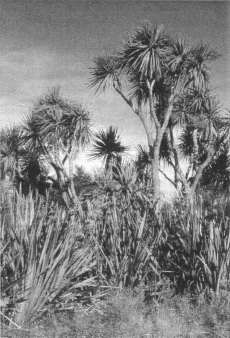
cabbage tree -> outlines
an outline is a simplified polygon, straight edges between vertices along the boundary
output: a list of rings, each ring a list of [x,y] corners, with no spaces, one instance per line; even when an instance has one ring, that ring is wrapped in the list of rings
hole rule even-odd
[[[61,188],[65,182],[73,178],[74,172],[74,161],[76,160],[76,156],[80,148],[85,146],[89,140],[90,136],[90,122],[88,112],[80,105],[69,102],[61,97],[58,90],[55,89],[40,99],[34,107],[31,113],[26,119],[24,126],[24,140],[26,148],[36,150],[40,157],[40,160],[45,163],[49,170],[53,170],[55,174],[51,179]]]
[[[153,28],[149,26],[144,26],[134,32],[119,51],[114,55],[100,57],[96,58],[94,66],[91,71],[91,85],[102,90],[112,87],[115,91],[129,107],[132,112],[139,118],[144,128],[147,138],[151,162],[152,174],[152,184],[155,200],[160,199],[160,181],[159,177],[160,161],[160,148],[165,133],[170,123],[174,108],[180,96],[190,88],[194,88],[199,91],[205,89],[209,80],[207,63],[215,59],[217,55],[214,50],[210,50],[208,46],[201,44],[197,46],[187,46],[185,42],[181,40],[173,39],[164,31],[162,26],[157,26]]]

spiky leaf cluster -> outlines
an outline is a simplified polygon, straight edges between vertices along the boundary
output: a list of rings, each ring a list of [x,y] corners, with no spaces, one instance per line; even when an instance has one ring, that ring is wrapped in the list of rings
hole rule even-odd
[[[127,149],[127,147],[123,146],[121,143],[117,128],[111,126],[106,130],[102,130],[96,133],[92,152],[91,153],[91,158],[94,159],[101,159],[104,161],[106,169],[108,169],[110,164],[119,161],[119,160],[121,156]]]

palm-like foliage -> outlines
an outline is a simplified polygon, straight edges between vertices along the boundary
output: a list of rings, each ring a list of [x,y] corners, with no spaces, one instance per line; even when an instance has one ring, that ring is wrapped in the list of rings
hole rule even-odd
[[[125,46],[122,55],[124,64],[129,70],[133,70],[140,74],[140,79],[157,80],[161,78],[162,74],[162,69],[164,66],[164,60],[168,51],[169,39],[163,31],[163,26],[157,26],[152,29],[148,26],[145,26],[135,32],[131,37]]]
[[[91,80],[90,85],[97,88],[97,90],[101,89],[104,90],[108,87],[112,85],[117,80],[120,73],[122,62],[121,64],[121,59],[117,56],[106,56],[104,57],[97,57],[95,60],[95,67],[91,69]]]
[[[121,88],[122,75],[127,76],[129,85],[132,90],[132,95],[140,96],[140,93],[147,93],[146,81],[160,81],[162,74],[165,70],[166,57],[169,50],[170,39],[164,32],[162,26],[157,26],[153,29],[147,25],[136,31],[129,39],[120,53],[116,55],[103,57],[99,57],[95,59],[95,65],[91,70],[91,85],[97,88],[97,90],[101,88],[104,90],[111,84],[115,87]]]
[[[146,184],[150,183],[150,175],[151,159],[149,155],[149,151],[147,149],[140,145],[138,145],[137,150],[137,156],[135,162],[135,166],[138,174],[138,178],[143,182]]]
[[[89,141],[90,135],[90,129],[88,112],[81,106],[67,101],[61,97],[58,90],[55,89],[40,99],[34,107],[31,114],[28,115],[22,127],[16,127],[6,130],[1,133],[0,160],[2,178],[7,172],[11,174],[11,179],[16,179],[17,186],[22,185],[24,191],[28,191],[29,187],[38,188],[40,192],[44,192],[48,186],[47,177],[48,172],[52,169],[56,173],[56,177],[50,177],[56,186],[61,191],[69,177],[73,177],[73,164],[80,147],[82,147]]]
[[[198,90],[203,90],[207,88],[207,86],[209,79],[209,69],[206,63],[214,60],[218,57],[218,53],[214,50],[209,47],[208,44],[204,44],[200,43],[200,44],[196,46],[191,48],[190,52],[186,61],[186,71],[188,75],[187,79],[188,83],[188,84],[192,85],[192,87]]]
[[[185,158],[190,158],[188,157],[192,156],[194,148],[193,139],[193,128],[186,126],[181,132],[181,133],[179,137],[179,147],[181,152]]]
[[[1,178],[2,179],[6,178],[6,175],[9,175],[10,181],[18,188],[22,188],[22,191],[25,192],[32,188],[38,188],[40,192],[44,192],[46,188],[45,178],[47,174],[45,168],[42,164],[39,157],[39,153],[36,148],[33,149],[28,147],[23,129],[19,127],[15,127],[11,128],[8,128],[2,131],[0,137],[1,141],[0,152]]]
[[[201,185],[205,187],[205,186],[215,190],[218,191],[225,192],[229,192],[230,186],[230,146],[225,144],[222,150],[217,152],[217,154],[211,162],[210,164],[204,171],[201,182]]]
[[[189,160],[189,165],[186,176],[191,185],[196,188],[198,184],[197,176],[198,177],[202,186],[210,186],[211,182],[217,189],[219,180],[219,186],[226,187],[228,184],[228,157],[229,145],[228,141],[229,129],[229,115],[225,109],[218,103],[215,97],[211,96],[208,90],[201,92],[193,89],[186,92],[184,99],[184,106],[183,110],[184,118],[182,131],[179,138],[179,147],[182,155]],[[220,179],[221,175],[223,175],[223,179]],[[223,161],[222,165],[220,161]]]
[[[61,148],[69,147],[78,147],[86,144],[89,140],[90,133],[89,124],[89,117],[87,112],[80,105],[72,104],[62,98],[57,90],[54,90],[40,99],[33,109],[31,118],[26,125],[28,129],[32,132],[31,137],[40,137],[44,142],[53,145],[56,141]]]
[[[174,41],[172,41],[171,47],[171,51],[167,56],[167,63],[170,73],[174,75],[174,76],[179,75],[181,75],[181,66],[184,67],[184,61],[187,59],[189,51],[189,47],[187,45],[185,40],[181,39],[177,39]]]
[[[93,147],[93,151],[91,153],[91,158],[96,159],[101,159],[104,161],[105,165],[105,169],[107,170],[109,169],[111,165],[120,163],[122,154],[127,150],[127,147],[126,147],[121,144],[120,137],[119,137],[117,129],[110,126],[106,131],[102,130],[97,133],[96,133]]]
[[[139,101],[148,97],[148,84],[154,81],[153,94],[161,97],[164,91],[163,88],[172,91],[172,88],[177,88],[177,94],[183,94],[184,88],[190,88],[198,91],[202,91],[206,89],[209,81],[209,70],[207,63],[216,59],[219,55],[206,44],[200,44],[194,47],[189,47],[183,39],[173,39],[165,33],[162,26],[157,26],[152,29],[148,24],[135,31],[125,44],[121,52],[116,55],[103,57],[98,57],[95,61],[95,65],[91,70],[92,77],[91,80],[91,85],[96,87],[105,89],[110,82],[116,87],[121,87],[121,83],[125,74],[128,84],[131,88],[132,97],[136,95]]]
[[[148,150],[146,150],[143,146],[139,145],[138,144],[137,151],[137,158],[135,162],[136,166],[138,170],[142,170],[146,168],[147,166],[151,164],[151,162]]]
[[[191,155],[194,148],[193,135],[194,131],[198,131],[197,138],[198,136],[197,142],[200,143],[200,146],[207,146],[211,140],[215,140],[220,133],[227,127],[226,122],[222,120],[222,115],[226,116],[226,111],[222,107],[216,100],[214,96],[213,98],[208,91],[202,93],[195,91],[188,91],[183,100],[184,100],[183,110],[184,120],[182,132],[180,138],[181,142],[180,146],[185,156]]]
[[[18,186],[20,186],[21,184],[22,191],[27,194],[31,189],[35,191],[36,190],[43,194],[45,193],[49,186],[48,182],[47,181],[48,171],[43,162],[44,161],[41,161],[39,153],[38,154],[36,150],[34,151],[27,149],[22,159],[21,164],[20,177],[18,181]]]

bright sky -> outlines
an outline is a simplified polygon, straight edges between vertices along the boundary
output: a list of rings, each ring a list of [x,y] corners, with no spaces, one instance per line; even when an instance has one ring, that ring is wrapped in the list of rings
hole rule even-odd
[[[182,35],[195,42],[202,40],[209,43],[219,51],[222,57],[213,67],[213,86],[221,100],[226,106],[230,108],[230,98],[228,94],[230,90],[230,36],[229,32],[230,18],[230,3],[219,1],[185,1],[161,1],[109,0],[105,1],[101,0],[82,1],[74,0],[0,0],[0,42],[1,46],[0,61],[0,127],[18,122],[29,110],[36,98],[53,86],[60,86],[62,91],[63,95],[84,104],[90,111],[95,129],[102,128],[112,125],[117,126],[124,142],[132,147],[139,143],[145,143],[145,137],[143,129],[136,116],[132,115],[128,108],[115,93],[110,92],[105,95],[95,95],[93,90],[88,88],[90,74],[88,69],[92,66],[94,57],[117,50],[129,32],[148,21],[154,24],[164,24],[166,30],[174,34]]]

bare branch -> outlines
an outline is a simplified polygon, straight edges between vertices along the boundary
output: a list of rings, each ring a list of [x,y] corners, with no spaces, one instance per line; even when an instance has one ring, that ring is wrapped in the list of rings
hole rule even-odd
[[[137,115],[139,114],[138,110],[136,109],[135,108],[132,101],[128,98],[126,96],[119,87],[114,84],[114,86],[113,84],[114,88],[118,94],[122,97],[125,102],[129,105],[133,112]]]
[[[159,172],[173,185],[176,189],[176,185],[175,182],[171,179],[160,169],[159,168]]]

